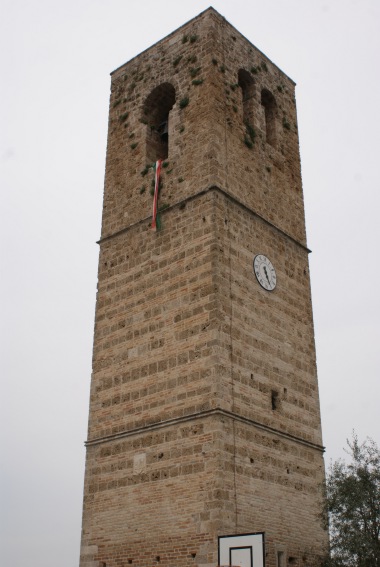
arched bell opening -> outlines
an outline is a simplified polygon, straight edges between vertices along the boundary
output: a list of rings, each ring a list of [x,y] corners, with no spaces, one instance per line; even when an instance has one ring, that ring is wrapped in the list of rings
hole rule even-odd
[[[276,148],[277,139],[276,126],[277,106],[275,98],[271,92],[267,89],[263,89],[261,93],[261,103],[264,108],[265,116],[266,142]]]
[[[238,72],[238,84],[241,90],[242,95],[243,115],[243,121],[246,126],[248,125],[252,127],[254,126],[254,107],[255,87],[255,83],[253,78],[251,74],[247,71],[241,68]]]
[[[147,123],[148,127],[146,146],[146,154],[147,160],[153,162],[159,159],[166,159],[169,154],[169,122],[170,112],[176,100],[176,95],[174,87],[169,83],[163,83],[155,88],[148,96],[145,101],[143,108],[143,121]]]

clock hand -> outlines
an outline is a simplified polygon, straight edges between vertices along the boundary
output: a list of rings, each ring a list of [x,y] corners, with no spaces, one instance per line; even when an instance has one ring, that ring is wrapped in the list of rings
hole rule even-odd
[[[270,284],[270,282],[267,271],[266,266],[264,266],[264,270],[266,278],[267,278],[268,284]]]

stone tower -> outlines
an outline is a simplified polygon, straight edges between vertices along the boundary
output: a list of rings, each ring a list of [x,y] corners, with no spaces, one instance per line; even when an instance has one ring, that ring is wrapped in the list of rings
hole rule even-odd
[[[313,325],[298,141],[294,83],[211,7],[204,12],[112,73],[108,140],[96,312],[84,496],[81,567],[209,567],[228,562],[245,566],[247,546],[237,538],[228,559],[220,553],[222,536],[256,535],[262,555],[254,567],[316,566],[326,546],[327,535],[319,523],[320,488],[324,472]],[[161,229],[152,231],[152,196],[156,174],[152,165],[162,159],[158,205]]]

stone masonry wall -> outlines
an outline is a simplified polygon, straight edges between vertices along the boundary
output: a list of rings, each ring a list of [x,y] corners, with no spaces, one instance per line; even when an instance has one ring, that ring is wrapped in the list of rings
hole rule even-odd
[[[321,507],[321,499],[320,486],[324,478],[324,469],[322,455],[313,449],[242,422],[233,419],[225,421],[223,440],[223,458],[222,466],[224,482],[219,517],[223,518],[222,534],[265,532],[266,567],[278,567],[276,551],[285,551],[286,565],[309,566],[320,565],[320,555],[326,547],[327,540],[326,533],[322,528],[319,514]]]
[[[89,447],[86,466],[87,473],[85,490],[84,517],[89,519],[83,526],[83,538],[88,541],[82,552],[82,565],[104,564],[120,566],[131,564],[143,567],[150,565],[191,566],[215,562],[215,539],[210,531],[211,513],[218,505],[216,474],[218,456],[217,445],[218,425],[212,418],[191,422],[186,422],[114,441]]]
[[[216,194],[215,230],[217,234],[217,267],[218,309],[219,353],[220,375],[224,377],[223,407],[248,418],[320,446],[322,442],[311,301],[307,250],[282,234],[254,214],[222,195]],[[258,284],[253,271],[253,260],[256,254],[267,254],[277,271],[277,287],[270,294]],[[277,392],[277,410],[272,410],[272,392]]]
[[[149,223],[143,222],[118,237],[105,242],[101,247],[95,328],[89,426],[89,440],[149,425],[156,422],[210,409],[217,405],[213,353],[216,335],[216,290],[213,285],[212,256],[214,238],[211,215],[212,195],[188,202],[184,207],[176,206],[163,213],[163,230],[157,233],[151,232]]]

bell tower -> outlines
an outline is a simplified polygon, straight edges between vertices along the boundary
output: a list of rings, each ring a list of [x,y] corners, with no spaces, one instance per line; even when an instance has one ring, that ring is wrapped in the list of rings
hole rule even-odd
[[[317,566],[327,546],[327,534],[320,525],[320,487],[324,478],[324,468],[313,325],[294,88],[291,80],[211,7],[112,73],[103,215],[100,249],[83,511],[81,567],[215,567],[218,563],[260,567]],[[152,208],[156,189],[158,230],[152,230]]]

